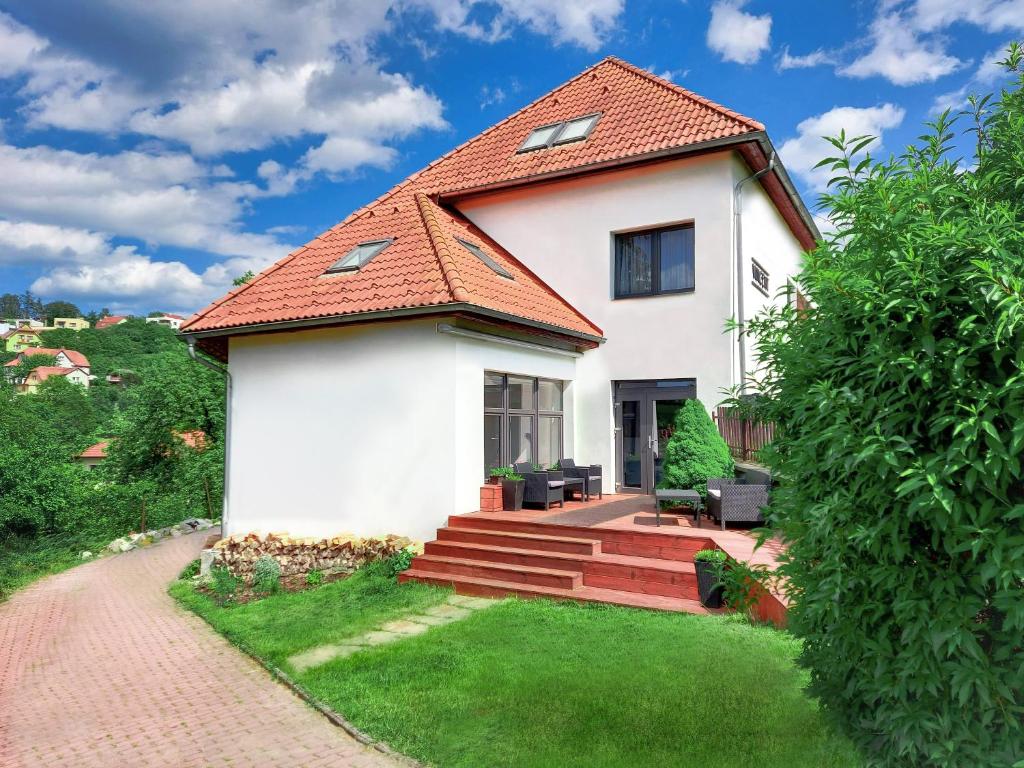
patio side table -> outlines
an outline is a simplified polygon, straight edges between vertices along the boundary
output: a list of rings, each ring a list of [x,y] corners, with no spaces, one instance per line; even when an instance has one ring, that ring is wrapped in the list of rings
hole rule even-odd
[[[701,527],[701,521],[702,501],[699,493],[694,490],[668,489],[655,489],[656,505],[656,523],[660,528],[661,502],[670,500],[686,502],[692,505],[694,510],[694,520],[697,524],[697,528]]]

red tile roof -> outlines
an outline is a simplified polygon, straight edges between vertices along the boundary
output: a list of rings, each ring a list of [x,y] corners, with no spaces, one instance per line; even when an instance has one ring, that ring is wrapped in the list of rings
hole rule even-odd
[[[79,458],[93,458],[104,459],[107,455],[107,448],[109,447],[110,441],[101,441],[91,446],[76,456]]]
[[[437,203],[439,196],[556,173],[585,170],[677,148],[764,131],[761,124],[615,58],[608,58],[427,166],[345,220],[190,318],[181,330],[189,332],[232,329],[250,325],[333,317],[380,311],[468,304],[588,336],[601,336],[600,330],[521,264],[458,213]],[[526,153],[515,152],[533,128],[597,112],[602,115],[586,140]],[[360,242],[392,238],[392,244],[357,271],[327,276],[324,271]],[[472,240],[516,276],[514,281],[499,277],[453,241],[456,236]]]
[[[119,316],[111,315],[98,320],[95,326],[96,329],[103,329],[117,325],[129,319],[128,316]]]
[[[79,370],[77,367],[67,368],[55,366],[39,366],[29,373],[27,378],[34,377],[37,382],[41,383],[53,376],[66,376],[74,371]]]
[[[23,360],[35,355],[49,355],[55,357],[62,352],[66,355],[73,366],[78,367],[89,368],[90,364],[86,356],[78,351],[61,348],[51,348],[36,347],[21,351],[17,357],[5,363],[5,367],[12,367],[20,364]]]
[[[174,432],[188,447],[200,450],[205,449],[207,442],[206,434],[201,430],[191,430],[183,432]],[[78,458],[94,458],[105,459],[107,456],[107,450],[111,441],[107,440],[96,443],[77,455]]]

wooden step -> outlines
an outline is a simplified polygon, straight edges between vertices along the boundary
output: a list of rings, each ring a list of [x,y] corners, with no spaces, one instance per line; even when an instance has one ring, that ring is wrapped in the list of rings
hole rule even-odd
[[[523,598],[543,598],[589,602],[658,610],[702,614],[711,612],[695,600],[629,592],[587,586],[571,589],[539,586],[491,579],[440,573],[410,568],[399,575],[399,582],[415,581],[454,588],[457,594],[490,597],[517,596]]]
[[[601,550],[600,540],[550,535],[509,532],[461,527],[455,528],[447,527],[438,529],[438,541],[455,541],[551,552],[563,552],[588,555],[598,554]]]
[[[500,531],[502,532],[577,538],[593,539],[601,541],[601,551],[607,553],[691,562],[694,553],[705,548],[714,548],[713,541],[697,532],[683,534],[662,532],[655,529],[648,531],[638,531],[599,527],[569,526],[532,520],[518,520],[506,518],[489,517],[481,513],[465,515],[451,515],[448,520],[448,528]]]
[[[583,573],[577,570],[561,570],[543,567],[535,567],[474,559],[470,559],[424,554],[413,559],[411,569],[418,571],[476,577],[485,579],[571,589],[583,586]]]
[[[642,558],[601,553],[591,556],[572,553],[549,552],[468,542],[438,540],[426,543],[425,551],[430,556],[500,563],[512,568],[532,568],[583,572],[583,585],[640,593],[692,599],[696,599],[697,591],[695,569],[693,563],[649,558]]]

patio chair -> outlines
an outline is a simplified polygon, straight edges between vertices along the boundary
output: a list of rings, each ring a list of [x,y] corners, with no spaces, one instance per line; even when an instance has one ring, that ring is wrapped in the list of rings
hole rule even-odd
[[[708,493],[706,512],[725,530],[726,522],[765,522],[761,511],[768,503],[768,485],[738,484],[733,479],[712,478],[708,480]]]
[[[597,494],[599,499],[603,498],[602,485],[602,469],[601,465],[577,466],[572,458],[561,458],[558,465],[567,478],[577,478],[583,480],[584,498],[588,501],[590,496]]]
[[[542,504],[545,510],[550,509],[551,504],[557,502],[560,507],[564,507],[565,489],[566,484],[563,472],[549,471],[534,471],[531,462],[515,463],[514,468],[516,473],[524,477],[525,481],[524,504]]]

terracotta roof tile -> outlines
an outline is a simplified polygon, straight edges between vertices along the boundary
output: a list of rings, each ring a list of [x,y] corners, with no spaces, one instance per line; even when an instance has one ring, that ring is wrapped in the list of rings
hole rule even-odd
[[[13,359],[5,364],[5,367],[10,367],[18,365],[26,358],[36,355],[47,355],[56,357],[62,352],[67,356],[73,367],[79,367],[88,368],[90,365],[88,358],[83,354],[77,351],[63,348],[52,348],[34,347],[21,352]]]
[[[466,303],[588,335],[600,335],[600,330],[562,299],[528,269],[460,215],[437,204],[436,196],[642,156],[656,151],[762,131],[763,125],[615,58],[608,58],[443,156],[296,251],[192,317],[183,327],[183,331],[202,331],[396,309]],[[602,115],[585,140],[530,152],[516,153],[533,128],[598,112]],[[393,237],[393,243],[357,271],[326,276],[324,271],[358,243]],[[515,279],[501,278],[453,240],[457,237],[471,239],[513,274]]]

